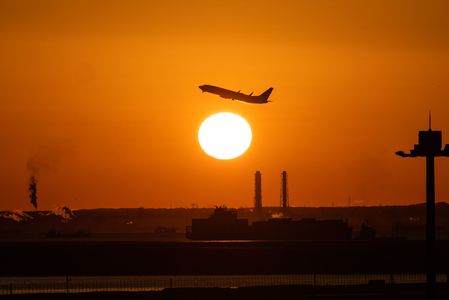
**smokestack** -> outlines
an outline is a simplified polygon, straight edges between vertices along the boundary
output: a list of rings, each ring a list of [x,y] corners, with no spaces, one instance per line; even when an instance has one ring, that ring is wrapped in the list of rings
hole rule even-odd
[[[288,196],[287,177],[287,173],[286,171],[282,171],[281,176],[281,202],[282,210],[284,214],[286,213],[289,206]]]
[[[261,182],[262,180],[260,171],[256,171],[255,176],[255,194],[254,198],[255,202],[254,206],[255,210],[255,213],[260,213],[262,209],[262,191]]]

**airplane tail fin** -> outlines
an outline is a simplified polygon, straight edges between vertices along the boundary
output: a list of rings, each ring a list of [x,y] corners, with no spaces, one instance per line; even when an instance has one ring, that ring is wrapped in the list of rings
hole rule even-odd
[[[273,89],[271,86],[269,89],[268,89],[263,93],[259,96],[261,98],[265,100],[269,100],[268,99]]]

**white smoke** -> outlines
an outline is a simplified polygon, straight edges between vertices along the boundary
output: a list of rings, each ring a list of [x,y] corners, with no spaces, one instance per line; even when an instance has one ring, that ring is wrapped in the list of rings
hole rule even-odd
[[[0,218],[14,220],[12,221],[18,222],[22,222],[33,219],[32,218],[32,216],[31,216],[25,212],[16,210],[12,211],[8,211],[1,213],[0,214]]]
[[[276,219],[283,218],[286,216],[281,212],[277,212],[279,213],[273,213],[271,216],[272,219]]]
[[[75,215],[71,209],[69,207],[65,206],[59,206],[50,212],[49,215],[53,215],[58,216],[64,220],[68,221],[73,219],[75,216]]]

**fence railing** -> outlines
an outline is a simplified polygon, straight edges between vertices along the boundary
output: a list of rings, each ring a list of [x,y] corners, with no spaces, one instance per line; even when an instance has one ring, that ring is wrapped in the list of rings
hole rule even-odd
[[[226,288],[270,286],[313,286],[317,287],[367,285],[374,283],[382,283],[386,285],[424,283],[426,279],[425,274],[289,274],[287,275],[237,275],[185,276],[104,276],[86,277],[82,276],[52,277],[18,277],[0,278],[0,295],[19,294],[64,293],[107,292],[135,292],[158,291],[168,288],[209,288],[213,287]],[[449,283],[449,274],[437,274],[437,283]]]

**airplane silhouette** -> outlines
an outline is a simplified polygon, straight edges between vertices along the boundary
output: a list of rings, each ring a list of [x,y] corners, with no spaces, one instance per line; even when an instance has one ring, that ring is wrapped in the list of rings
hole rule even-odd
[[[227,99],[236,100],[249,103],[256,104],[264,104],[270,102],[268,99],[273,89],[274,88],[270,88],[261,94],[257,96],[253,96],[251,92],[249,95],[243,93],[237,92],[222,88],[210,85],[202,85],[198,87],[203,91],[201,92],[206,92],[218,95],[223,98]]]

